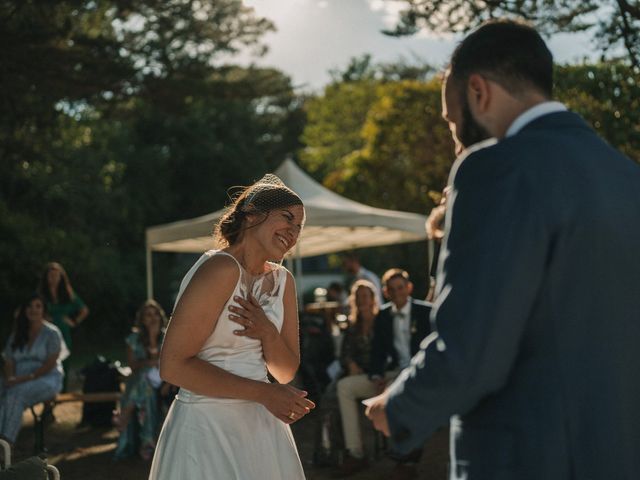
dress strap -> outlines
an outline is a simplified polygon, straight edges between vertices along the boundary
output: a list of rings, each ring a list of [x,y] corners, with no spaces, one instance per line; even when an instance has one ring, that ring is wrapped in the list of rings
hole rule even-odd
[[[281,265],[277,265],[278,276],[279,274],[280,276],[280,285],[282,289],[283,293],[286,285],[286,282],[289,271],[288,269]]]
[[[204,253],[195,263],[183,278],[174,304],[174,311],[183,293],[187,287],[196,271],[208,260],[219,254],[227,255],[234,259],[239,269],[239,282],[244,276],[244,270],[235,257],[228,253],[220,250],[209,250]]]
[[[212,251],[211,257],[212,257],[219,254],[225,255],[232,258],[235,262],[239,268],[242,273],[244,269],[239,262],[234,256],[229,253],[222,250],[214,250],[216,251]]]

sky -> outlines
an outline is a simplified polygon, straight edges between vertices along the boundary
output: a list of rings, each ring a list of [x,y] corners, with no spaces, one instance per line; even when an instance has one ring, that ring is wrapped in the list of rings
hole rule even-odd
[[[382,35],[381,30],[394,26],[403,2],[379,0],[244,0],[245,5],[254,8],[258,16],[268,17],[275,25],[278,31],[265,34],[262,41],[270,48],[265,56],[257,59],[244,52],[233,60],[241,64],[254,63],[258,65],[276,67],[292,77],[295,86],[302,90],[317,91],[330,80],[328,70],[333,69],[343,69],[352,57],[368,53],[372,54],[374,62],[390,62],[404,59],[410,63],[415,59],[440,67],[445,65],[459,38],[450,35],[438,36],[424,32],[411,37],[397,38]],[[562,63],[574,62],[591,55],[593,50],[587,35],[566,34],[553,36],[548,43],[556,61]]]

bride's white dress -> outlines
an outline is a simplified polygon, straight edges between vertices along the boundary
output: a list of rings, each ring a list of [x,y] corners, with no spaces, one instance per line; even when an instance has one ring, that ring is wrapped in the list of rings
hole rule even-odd
[[[149,480],[210,480],[296,480],[305,478],[290,427],[276,418],[261,404],[245,400],[206,397],[181,388],[169,411],[161,432],[151,468]],[[251,291],[269,318],[280,331],[283,321],[283,296],[286,279],[286,269],[271,263],[272,271],[256,277],[252,276],[238,263],[240,274],[238,282],[219,319],[213,333],[204,343],[197,357],[237,375],[255,380],[267,382],[267,370],[260,341],[246,337],[233,335],[233,331],[242,327],[227,318],[229,305],[234,303],[233,296],[247,297],[247,292]],[[178,296],[178,300],[197,269],[213,255],[229,255],[224,252],[212,250],[204,254],[193,266],[183,279]]]

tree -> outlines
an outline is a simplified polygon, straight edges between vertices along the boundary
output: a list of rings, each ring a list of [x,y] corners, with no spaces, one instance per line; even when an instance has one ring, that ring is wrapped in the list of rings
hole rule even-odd
[[[56,126],[58,116],[78,113],[88,105],[104,105],[155,88],[158,78],[170,78],[177,72],[192,73],[196,76],[219,60],[220,55],[232,53],[246,45],[259,47],[259,37],[274,26],[264,18],[258,18],[238,0],[203,0],[196,2],[189,0],[117,0],[98,2],[91,0],[72,0],[53,2],[41,0],[0,1],[0,126],[0,166],[3,172],[10,172],[26,158],[39,156],[36,145],[44,129]]]
[[[591,31],[594,39],[604,57],[612,55],[622,47],[626,52],[626,60],[636,69],[640,68],[640,4],[635,0],[447,0],[394,0],[406,3],[408,7],[402,12],[400,21],[395,30],[384,32],[391,35],[411,35],[423,28],[436,32],[465,32],[476,27],[488,19],[500,17],[521,17],[531,22],[544,33]]]
[[[376,98],[376,82],[372,80],[360,80],[332,84],[326,87],[323,95],[308,100],[305,105],[307,121],[302,137],[305,146],[300,153],[301,161],[308,171],[319,180],[323,180],[326,176],[335,171],[343,168],[344,158],[352,152],[361,148],[363,144],[361,129],[370,108]]]
[[[143,96],[168,108],[182,104],[184,98],[209,75],[220,55],[234,52],[243,45],[259,46],[259,37],[273,27],[267,20],[257,17],[238,0],[204,0],[197,2],[186,0],[118,0],[99,2],[88,0],[55,1],[0,1],[0,72],[0,168],[4,174],[0,178],[1,200],[19,209],[35,177],[65,168],[65,153],[55,147],[64,143],[85,141],[69,137],[75,129],[65,130],[70,118],[79,118],[86,112],[99,112],[100,118],[107,118],[111,109],[130,98]]]
[[[252,175],[272,167],[274,161],[297,149],[302,113],[287,77],[276,71],[222,66],[223,56],[247,45],[261,51],[260,36],[274,26],[237,0],[114,0],[110,1],[70,0],[57,2],[27,1],[0,1],[0,171],[0,315],[7,319],[16,303],[34,288],[45,261],[59,259],[69,270],[77,288],[91,306],[95,335],[121,330],[144,295],[144,227],[150,223],[208,211],[224,197],[229,178],[242,184],[250,181],[248,170],[253,165]],[[189,176],[180,178],[181,162],[188,168]],[[11,322],[4,322],[0,333],[5,333]],[[230,160],[246,167],[234,169]]]
[[[343,157],[343,167],[329,175],[325,182],[329,187],[359,201],[379,207],[412,211],[424,213],[433,206],[428,192],[440,192],[445,185],[454,156],[451,138],[446,124],[441,117],[440,80],[434,79],[428,82],[406,81],[382,83],[376,88],[376,100],[369,109],[361,130],[363,146]]]
[[[572,110],[582,115],[589,124],[612,145],[620,150],[634,160],[640,163],[640,75],[627,65],[616,62],[574,65],[555,67],[555,96]]]
[[[319,151],[312,149],[319,171],[326,172],[322,179],[325,186],[349,198],[378,207],[426,213],[433,205],[433,200],[446,184],[448,173],[454,158],[453,144],[446,123],[441,119],[440,81],[432,78],[428,83],[415,80],[348,82],[325,89],[324,95],[313,100],[313,111],[323,112],[327,115],[309,115],[303,140],[323,141],[328,148]],[[409,272],[416,287],[416,295],[425,295],[427,289],[426,274],[428,270],[426,244],[423,242],[375,249],[375,253],[360,252],[368,267],[380,272],[392,265],[404,268]],[[362,109],[354,112],[351,101],[362,98],[366,92],[368,101],[358,104]],[[309,146],[304,151],[308,156]],[[345,139],[353,140],[350,145]]]
[[[302,140],[305,146],[300,155],[301,161],[307,170],[320,181],[324,180],[327,176],[345,168],[344,162],[348,155],[363,147],[365,140],[362,135],[362,129],[370,109],[378,97],[377,89],[380,84],[405,80],[426,80],[432,77],[435,69],[421,60],[411,63],[402,60],[394,63],[373,63],[371,55],[366,54],[360,57],[352,58],[343,70],[337,69],[331,71],[332,83],[325,87],[323,95],[308,99],[304,106],[307,117]]]

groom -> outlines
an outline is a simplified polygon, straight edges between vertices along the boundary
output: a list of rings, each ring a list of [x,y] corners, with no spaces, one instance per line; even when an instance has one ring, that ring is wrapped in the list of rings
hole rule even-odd
[[[466,37],[454,51],[443,87],[443,111],[460,155],[451,173],[444,242],[440,258],[436,302],[431,316],[438,331],[426,338],[411,365],[367,410],[375,426],[390,436],[393,448],[403,453],[419,446],[435,429],[451,419],[451,479],[540,479],[640,479],[640,167],[600,139],[580,117],[552,99],[552,56],[538,33],[526,25],[505,21],[487,23]],[[496,139],[470,146],[490,136]]]

